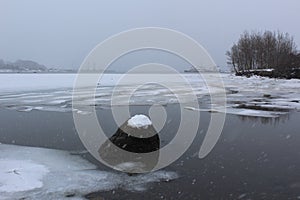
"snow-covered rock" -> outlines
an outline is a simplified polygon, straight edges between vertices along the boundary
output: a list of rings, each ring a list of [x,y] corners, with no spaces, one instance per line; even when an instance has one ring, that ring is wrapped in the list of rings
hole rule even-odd
[[[117,170],[123,171],[129,173],[142,173],[151,171],[156,165],[158,161],[159,156],[160,140],[159,136],[152,124],[151,120],[147,116],[143,115],[135,115],[129,119],[120,126],[114,135],[108,139],[105,143],[102,144],[98,151],[101,158],[108,164]],[[150,153],[152,154],[145,154]]]

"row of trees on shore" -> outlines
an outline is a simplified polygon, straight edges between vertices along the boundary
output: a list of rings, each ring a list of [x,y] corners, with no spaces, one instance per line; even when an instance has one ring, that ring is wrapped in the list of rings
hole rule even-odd
[[[296,69],[300,69],[300,54],[297,50],[297,48],[292,36],[287,33],[273,32],[269,31],[261,32],[252,32],[250,33],[246,31],[241,36],[237,43],[232,46],[230,50],[226,52],[228,60],[228,64],[232,66],[235,73],[239,75],[248,74],[249,72],[262,71],[276,71],[276,73],[281,74],[291,73]]]

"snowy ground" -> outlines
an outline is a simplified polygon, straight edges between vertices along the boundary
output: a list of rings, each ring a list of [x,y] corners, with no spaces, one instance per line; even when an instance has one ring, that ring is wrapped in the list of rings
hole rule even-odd
[[[247,78],[245,77],[238,77],[228,74],[222,74],[223,81],[225,85],[227,98],[227,114],[233,114],[251,116],[272,117],[276,117],[287,113],[291,110],[300,110],[300,80],[287,80],[256,77]],[[72,111],[72,91],[73,83],[76,77],[76,74],[0,74],[0,105],[11,109],[15,109],[21,111],[44,110],[65,112]],[[131,82],[124,84],[119,84],[117,88],[114,88],[122,75],[120,74],[107,74],[101,80],[97,88],[95,101],[88,96],[89,87],[86,84],[81,91],[77,93],[81,97],[75,103],[82,105],[98,106],[98,107],[111,105],[111,99],[112,91],[115,90],[115,94],[114,98],[118,105],[126,105],[128,95],[130,95],[130,105],[136,105],[159,104],[163,105],[175,103],[178,103],[176,96],[167,88],[160,85],[166,80],[170,83],[171,78],[166,75],[155,75],[157,84],[145,84],[143,81],[145,75],[131,75]],[[222,107],[216,105],[217,109],[211,110],[209,96],[210,92],[217,94],[220,90],[220,86],[217,82],[214,75],[209,75],[210,79],[208,81],[214,86],[209,90],[204,81],[198,74],[183,74],[184,78],[192,85],[194,92],[197,96],[200,103],[200,110],[207,111],[221,112]],[[175,81],[171,83],[172,90],[181,95],[189,96],[191,94],[186,91],[186,85]],[[85,111],[75,110],[85,115]],[[194,108],[187,107],[187,109],[194,110],[198,110]],[[132,96],[132,91],[135,91]]]
[[[0,200],[27,199],[34,199],[38,200],[43,199],[83,199],[83,196],[91,192],[111,190],[120,188],[132,191],[144,191],[150,183],[164,181],[169,181],[178,177],[177,173],[165,171],[157,171],[152,173],[133,176],[129,176],[123,173],[118,173],[96,170],[95,166],[84,159],[77,155],[72,155],[68,152],[57,150],[11,145],[0,144]]]

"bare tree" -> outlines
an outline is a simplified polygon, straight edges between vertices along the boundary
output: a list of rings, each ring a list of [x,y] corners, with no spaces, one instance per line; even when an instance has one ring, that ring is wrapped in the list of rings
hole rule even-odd
[[[231,65],[236,73],[240,73],[242,74],[246,72],[264,69],[273,69],[279,71],[286,71],[295,66],[296,63],[298,63],[297,58],[297,54],[296,45],[292,37],[287,33],[274,32],[268,31],[262,32],[250,32],[245,31],[240,37],[237,43],[232,46],[230,50],[225,53],[228,59],[227,63]]]

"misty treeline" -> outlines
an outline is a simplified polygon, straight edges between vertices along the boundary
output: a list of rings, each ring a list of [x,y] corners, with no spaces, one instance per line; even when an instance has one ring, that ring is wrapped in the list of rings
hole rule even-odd
[[[251,32],[245,31],[240,37],[237,43],[232,46],[230,50],[226,52],[228,60],[228,64],[232,66],[236,74],[242,75],[249,72],[258,71],[272,71],[270,70],[264,70],[267,69],[271,69],[279,74],[284,72],[289,73],[296,68],[300,68],[300,55],[297,50],[297,48],[292,36],[287,33],[273,32],[269,31],[261,32]]]

